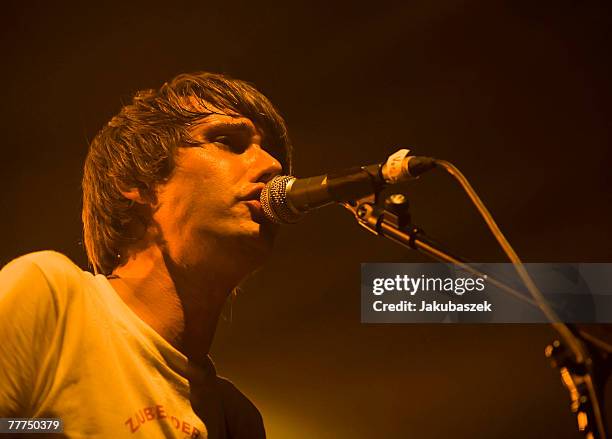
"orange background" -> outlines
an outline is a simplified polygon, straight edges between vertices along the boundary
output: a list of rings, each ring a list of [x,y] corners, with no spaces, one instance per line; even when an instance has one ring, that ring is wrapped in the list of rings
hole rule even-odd
[[[80,177],[88,141],[137,89],[155,87],[179,72],[201,70],[222,72],[254,83],[275,103],[287,119],[296,149],[296,175],[309,176],[347,167],[378,162],[400,147],[451,161],[467,175],[525,262],[612,262],[611,86],[611,11],[608,1],[424,1],[406,2],[333,2],[293,1],[284,3],[172,2],[162,7],[151,2],[72,7],[30,2],[20,6],[2,3],[2,120],[0,264],[32,250],[51,248],[64,252],[85,268],[80,219]],[[219,371],[246,392],[262,410],[270,438],[539,437],[578,438],[557,371],[549,369],[542,350],[555,334],[545,325],[504,326],[366,325],[360,323],[359,272],[361,262],[415,262],[427,259],[363,232],[342,208],[332,207],[314,213],[297,226],[284,228],[272,261],[249,281],[233,307],[233,322],[221,322],[213,353]],[[480,262],[505,260],[465,197],[449,177],[434,171],[409,188],[415,222],[458,253]]]

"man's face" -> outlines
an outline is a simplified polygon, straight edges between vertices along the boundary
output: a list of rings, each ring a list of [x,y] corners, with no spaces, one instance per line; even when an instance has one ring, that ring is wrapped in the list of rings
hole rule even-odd
[[[175,160],[175,168],[168,181],[158,187],[157,196],[158,203],[153,218],[161,232],[167,250],[174,261],[186,266],[197,266],[204,263],[222,264],[216,270],[236,268],[222,265],[246,265],[244,269],[253,269],[261,263],[263,257],[271,248],[276,228],[264,218],[259,201],[259,195],[267,181],[281,172],[281,164],[262,148],[262,135],[249,119],[239,116],[214,114],[204,118],[200,123],[192,128],[191,133],[195,141],[202,142],[199,146],[178,148]]]

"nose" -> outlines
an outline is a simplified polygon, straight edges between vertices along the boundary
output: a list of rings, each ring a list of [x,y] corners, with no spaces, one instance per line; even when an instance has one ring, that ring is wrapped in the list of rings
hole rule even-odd
[[[282,166],[278,160],[265,150],[259,146],[257,146],[257,154],[253,168],[256,172],[255,179],[256,182],[261,182],[265,183],[272,179],[275,176],[280,174],[282,170]]]

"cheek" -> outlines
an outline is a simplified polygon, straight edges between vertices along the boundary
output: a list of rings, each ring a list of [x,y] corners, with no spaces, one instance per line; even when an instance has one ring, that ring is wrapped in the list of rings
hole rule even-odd
[[[189,154],[185,154],[177,161],[177,165],[170,179],[158,192],[159,210],[159,218],[167,221],[171,219],[180,226],[184,226],[189,223],[190,219],[204,215],[210,218],[221,215],[231,207],[234,199],[236,188],[236,183],[240,181],[240,168],[239,163],[232,162],[221,156],[199,150]]]
[[[217,190],[230,188],[232,184],[237,183],[245,171],[245,164],[240,156],[232,153],[220,150],[214,147],[208,148],[194,148],[187,151],[177,160],[176,177],[181,179],[182,183],[186,186],[197,187],[205,186]]]
[[[224,195],[226,194],[216,180],[210,179],[198,178],[186,174],[172,181],[172,183],[166,186],[159,199],[159,211],[160,217],[167,222],[170,221],[177,224],[178,227],[185,226],[196,217],[213,215],[217,212],[225,209],[227,205],[227,201]]]

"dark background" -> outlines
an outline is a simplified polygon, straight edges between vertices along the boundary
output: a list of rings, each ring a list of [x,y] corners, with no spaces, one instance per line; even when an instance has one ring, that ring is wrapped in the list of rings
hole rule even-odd
[[[201,70],[221,72],[250,81],[272,99],[288,121],[296,150],[296,175],[303,176],[380,161],[399,147],[411,147],[416,153],[448,159],[465,172],[525,262],[612,262],[610,219],[612,212],[611,131],[611,7],[605,1],[495,1],[479,0],[346,3],[169,2],[163,7],[152,2],[78,6],[52,2],[2,3],[2,119],[0,264],[29,251],[51,248],[65,253],[86,268],[80,224],[80,178],[88,141],[137,89],[156,87],[179,72]],[[298,225],[284,229],[271,262],[248,281],[234,305],[232,322],[221,322],[213,353],[219,371],[243,389],[262,410],[270,438],[499,438],[534,437],[577,438],[565,390],[543,356],[543,348],[555,335],[546,325],[367,325],[359,323],[360,262],[415,262],[427,259],[362,231],[346,211],[333,206],[314,213]],[[448,176],[434,171],[409,188],[415,222],[456,251],[480,262],[505,260],[467,199]]]

